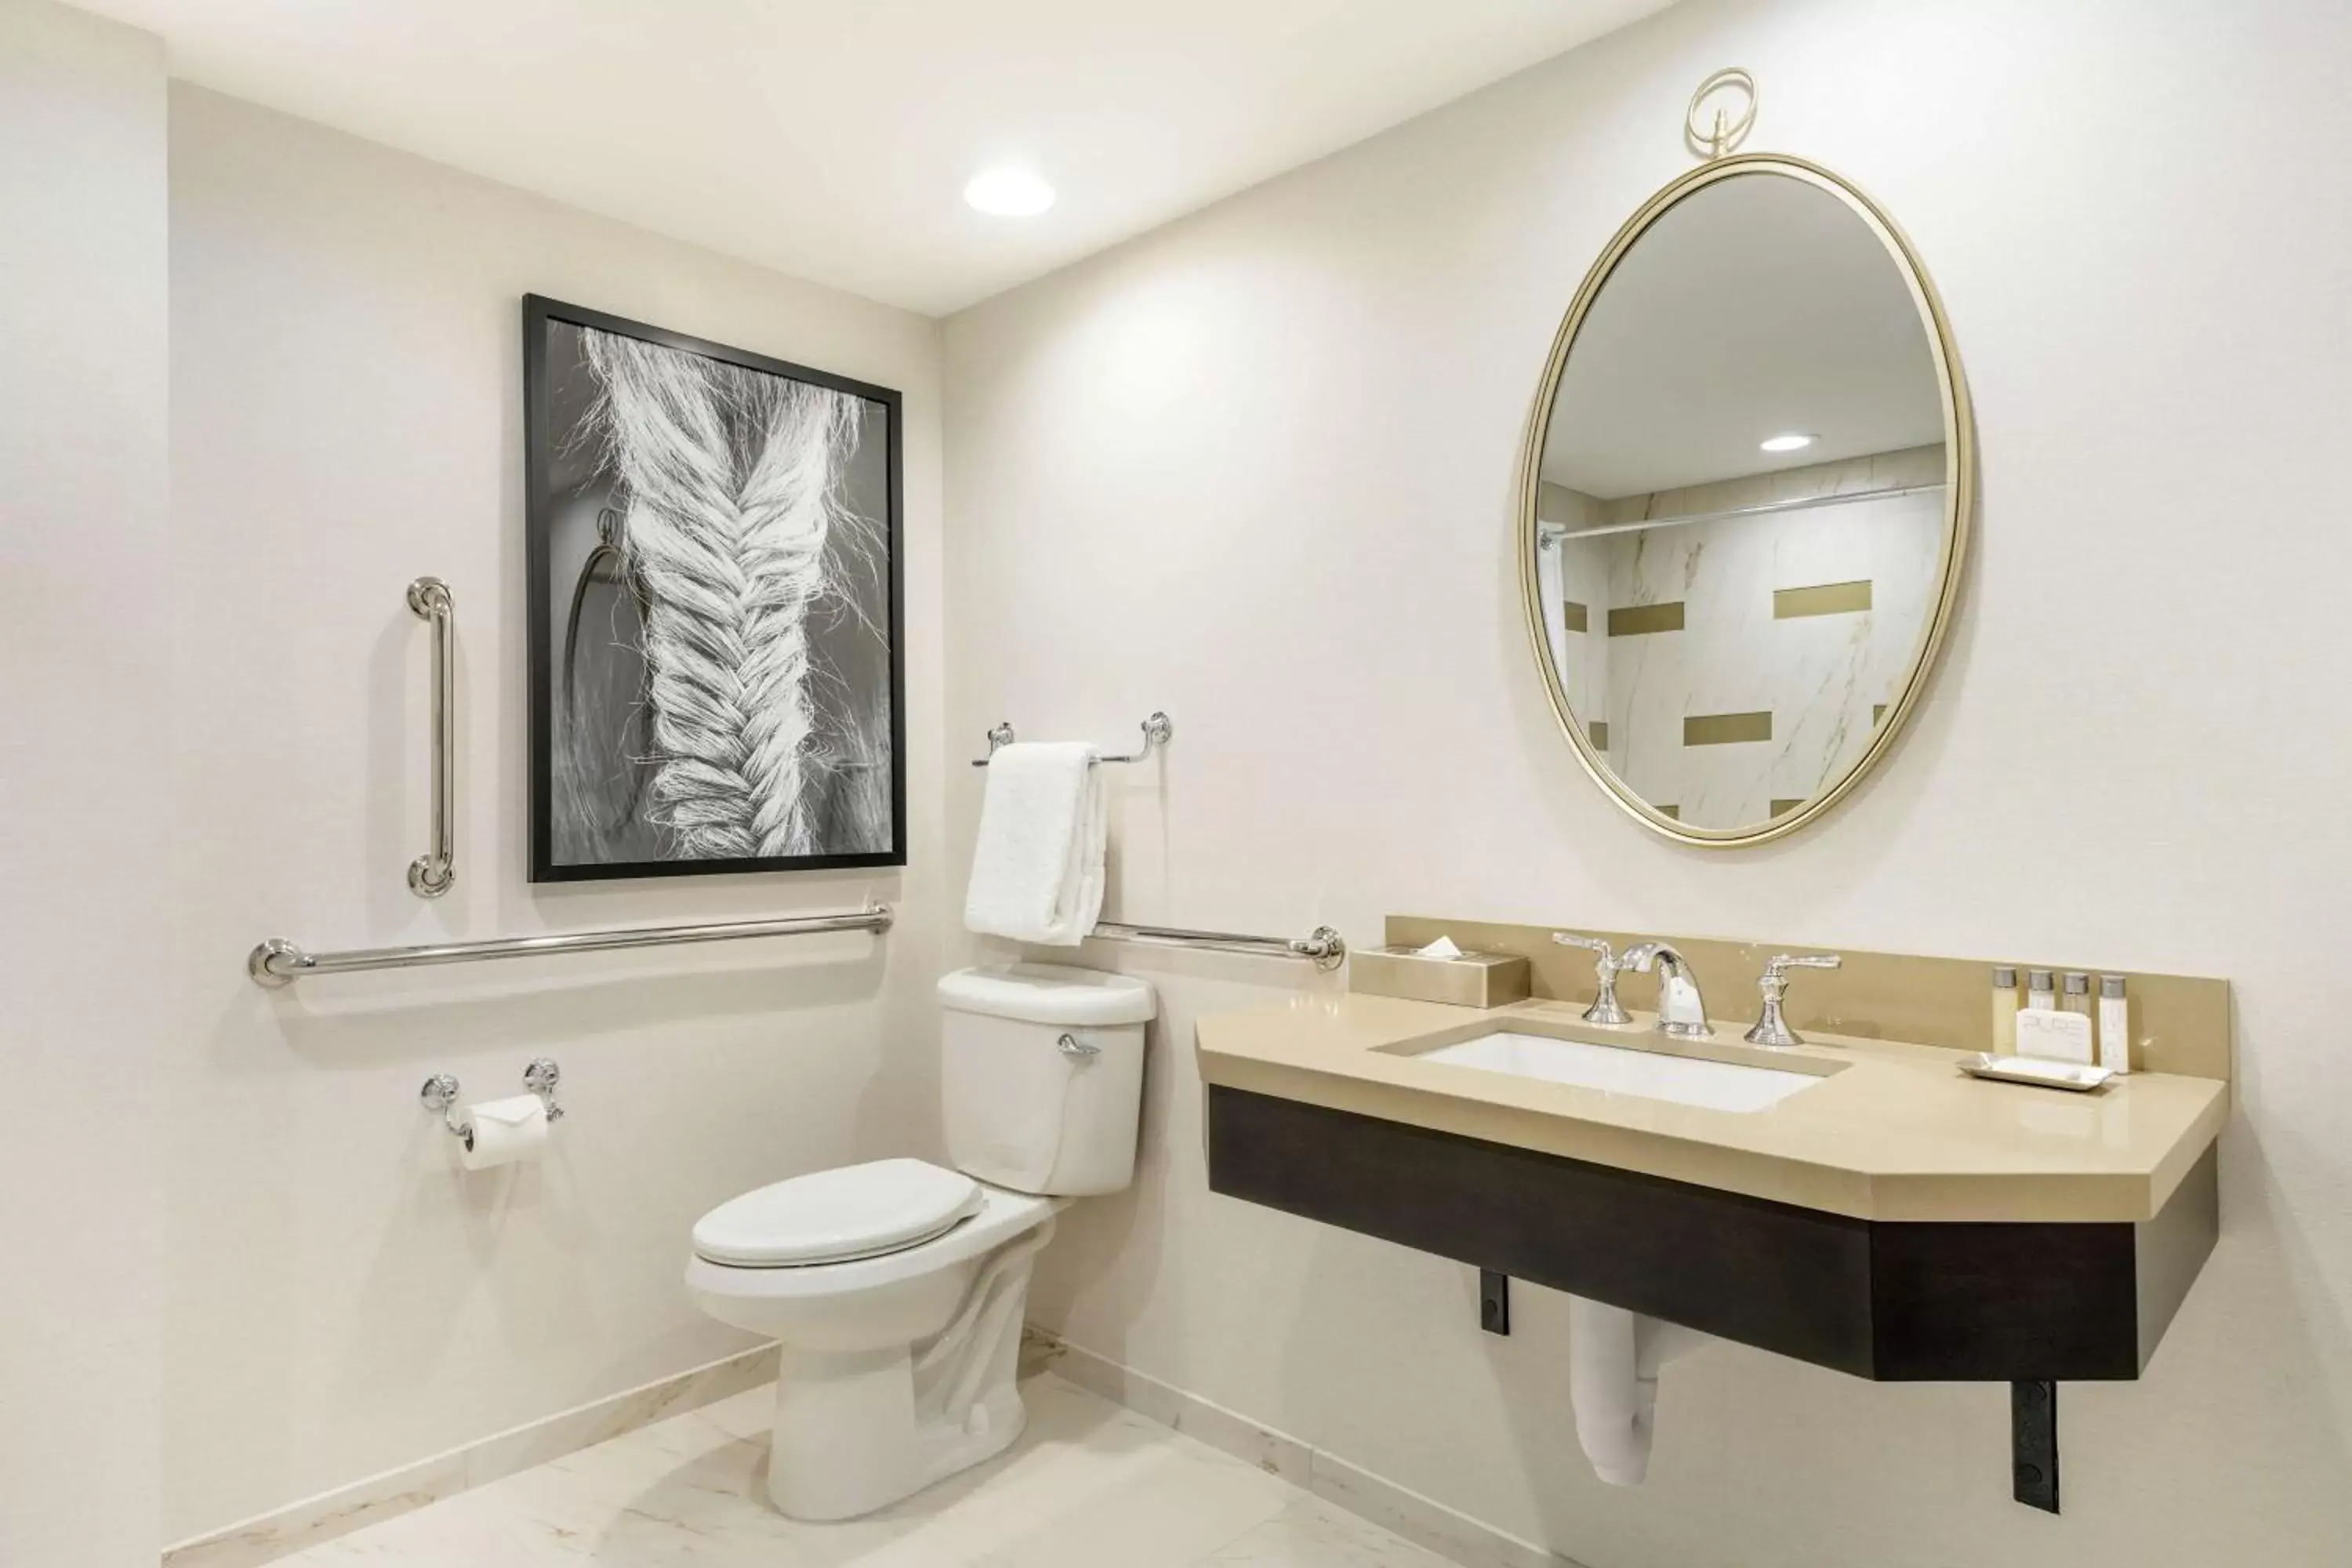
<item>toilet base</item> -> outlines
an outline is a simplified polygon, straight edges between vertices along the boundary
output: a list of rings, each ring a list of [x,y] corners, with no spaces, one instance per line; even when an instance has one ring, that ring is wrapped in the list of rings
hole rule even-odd
[[[786,1516],[814,1522],[846,1520],[886,1508],[932,1483],[992,1458],[1016,1440],[1025,1423],[1025,1407],[1011,1378],[978,1397],[961,1419],[943,1412],[925,1421],[916,1411],[909,1354],[903,1352],[866,1357],[793,1358],[831,1363],[794,1366],[780,1375],[768,1480],[769,1499]],[[863,1367],[841,1364],[857,1359],[870,1363]]]
[[[767,1489],[773,1505],[788,1517],[813,1521],[841,1521],[875,1511],[1003,1451],[1018,1437],[1026,1415],[1014,1381],[1032,1259],[1054,1229],[1050,1221],[984,1265],[948,1326],[936,1336],[909,1345],[835,1353],[782,1348]]]

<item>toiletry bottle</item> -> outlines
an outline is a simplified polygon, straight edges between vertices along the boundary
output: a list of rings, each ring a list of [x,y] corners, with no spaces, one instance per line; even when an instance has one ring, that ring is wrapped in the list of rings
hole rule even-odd
[[[2016,1047],[2016,1019],[2019,1009],[2018,972],[2014,966],[1995,966],[1992,971],[1992,1024],[1990,1053],[1999,1057],[2014,1054]]]
[[[2130,1071],[2130,1047],[2128,1012],[2125,975],[2106,974],[2101,977],[2097,1016],[2099,1064],[2120,1075]]]
[[[2056,1004],[2054,973],[2047,969],[2032,969],[2028,973],[2028,1007],[2042,1010],[2054,1010]]]
[[[2059,1005],[2060,1010],[2089,1016],[2093,1012],[2089,974],[2078,972],[2068,972],[2063,978],[2063,993]]]

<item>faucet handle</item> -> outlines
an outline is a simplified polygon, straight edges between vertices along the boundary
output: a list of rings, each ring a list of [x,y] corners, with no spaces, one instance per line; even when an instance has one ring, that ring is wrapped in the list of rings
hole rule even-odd
[[[1744,1037],[1751,1044],[1778,1047],[1792,1047],[1805,1042],[1788,1026],[1782,1013],[1782,1001],[1789,986],[1789,971],[1795,968],[1836,969],[1843,965],[1840,954],[1796,955],[1782,953],[1769,960],[1758,982],[1763,1006],[1758,1021]]]
[[[1599,953],[1599,965],[1613,970],[1620,967],[1616,960],[1612,944],[1605,939],[1569,931],[1554,931],[1549,937],[1554,943],[1585,949]]]
[[[1599,989],[1595,1001],[1580,1016],[1588,1023],[1608,1026],[1621,1026],[1633,1021],[1618,1000],[1615,989],[1616,976],[1625,967],[1607,940],[1567,931],[1551,932],[1553,943],[1584,949],[1597,953],[1595,968]]]

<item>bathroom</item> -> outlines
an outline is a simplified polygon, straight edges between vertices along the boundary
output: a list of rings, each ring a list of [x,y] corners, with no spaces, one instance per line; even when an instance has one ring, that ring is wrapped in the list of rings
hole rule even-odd
[[[1267,1563],[1724,1568],[2332,1567],[2352,1556],[2352,1065],[2336,1038],[2332,890],[2352,867],[2340,606],[2352,563],[2347,472],[2352,12],[2325,0],[1643,0],[812,6],[0,0],[0,515],[9,1132],[0,1139],[0,1564]],[[1986,964],[2130,975],[2131,1007],[2191,1021],[2089,1095],[1937,1074],[2044,1139],[2050,1164],[2171,1080],[2204,1088],[2163,1177],[2218,1195],[2218,1228],[2128,1372],[1867,1376],[1725,1321],[1657,1375],[1654,1441],[1638,1486],[1604,1481],[1578,1428],[1576,1269],[1559,1278],[1240,1186],[1213,1106],[1324,1093],[1235,1023],[1480,1009],[1376,993],[1383,946],[1519,944],[1534,1001],[1573,1038],[1595,962],[1552,931],[1686,953],[1727,1061],[1758,1016],[1762,957],[1844,954],[1786,984],[1801,1060],[1870,1068],[1870,1040],[1992,1051]],[[1885,436],[1933,543],[1910,659],[1841,713],[1860,762],[1810,795],[1771,778],[1717,820],[1589,725],[1633,723],[1620,637],[1578,667],[1542,524],[1574,525],[1544,485],[1618,500],[1724,475],[1656,473],[1587,489],[1543,462],[1564,326],[1622,235],[1664,192],[1746,157],[1825,172],[1811,193],[1891,226],[1872,264],[1917,282],[1931,429]],[[527,299],[549,332],[594,314],[889,395],[866,586],[887,640],[887,767],[845,765],[835,798],[886,816],[886,840],[820,866],[584,876],[547,842],[546,675],[583,592],[602,510],[543,415]],[[768,1184],[891,1159],[959,1171],[942,1104],[965,1014],[941,1005],[942,976],[1020,960],[1123,975],[1149,988],[1131,1180],[1058,1211],[1014,1324],[1027,1425],[1009,1447],[845,1521],[790,1518],[772,1493],[773,1344],[707,1311],[687,1281],[698,1220]],[[999,725],[1023,743],[1087,742],[1106,824],[1098,939],[1021,946],[969,926]],[[779,934],[254,979],[257,942],[324,954],[768,921]],[[472,1171],[448,1126],[486,1104],[522,1116],[520,1158]],[[1051,185],[1043,211],[976,211],[966,183],[1007,169]],[[1671,974],[1616,977],[1644,1024]],[[1834,431],[1777,411],[1757,437]],[[2055,1433],[2016,1401],[2054,1384]],[[1947,1147],[1889,1137],[1890,1163]]]

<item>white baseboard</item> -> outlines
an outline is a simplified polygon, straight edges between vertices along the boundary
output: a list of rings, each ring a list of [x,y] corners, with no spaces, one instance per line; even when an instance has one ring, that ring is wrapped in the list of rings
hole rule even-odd
[[[554,1415],[168,1547],[162,1555],[163,1568],[250,1568],[773,1380],[777,1349],[770,1344]],[[1571,1560],[1493,1527],[1321,1449],[1032,1326],[1024,1331],[1022,1373],[1049,1369],[1081,1388],[1260,1468],[1466,1568],[1580,1568]]]
[[[1261,1468],[1465,1568],[1580,1568],[1574,1561],[1497,1529],[1297,1439],[1032,1326],[1024,1333],[1023,1371],[1049,1370],[1081,1388]]]
[[[767,1383],[776,1376],[777,1348],[771,1343],[521,1426],[163,1549],[163,1568],[253,1568],[323,1542]]]

